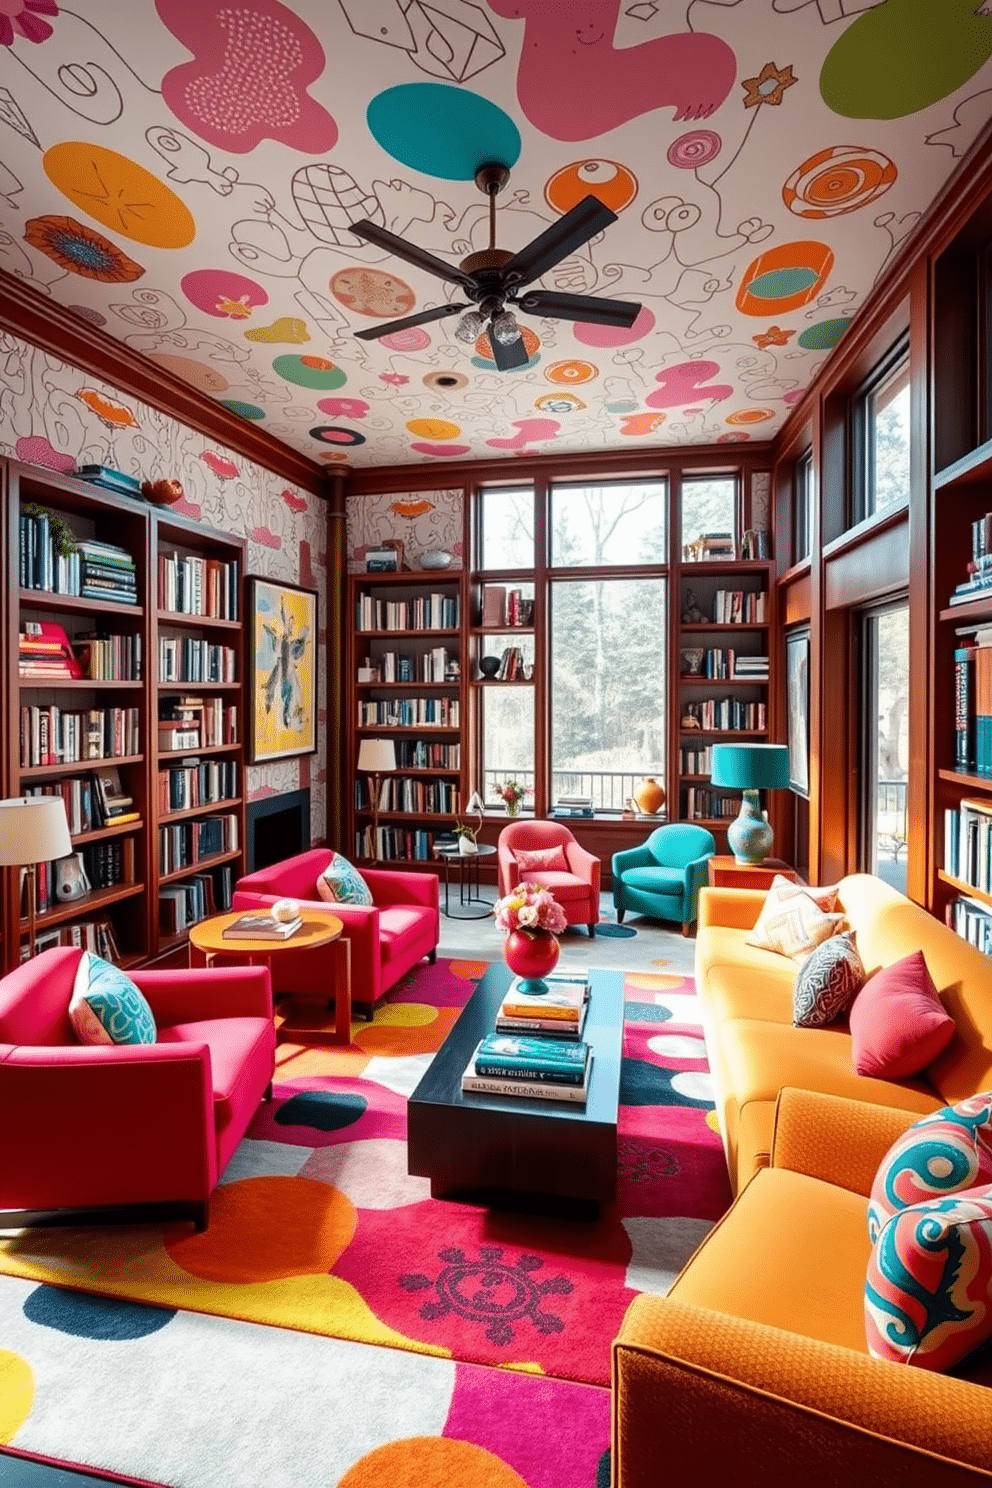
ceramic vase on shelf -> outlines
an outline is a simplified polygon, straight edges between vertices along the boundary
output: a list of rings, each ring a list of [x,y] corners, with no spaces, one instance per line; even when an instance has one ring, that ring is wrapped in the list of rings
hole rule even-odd
[[[559,958],[560,946],[556,935],[550,931],[538,928],[510,930],[504,944],[504,958],[511,971],[520,979],[519,991],[531,996],[545,995],[549,989],[543,980],[554,968]]]
[[[649,815],[657,814],[665,802],[665,790],[653,777],[646,777],[638,785],[633,793],[633,797],[638,809],[642,814]]]

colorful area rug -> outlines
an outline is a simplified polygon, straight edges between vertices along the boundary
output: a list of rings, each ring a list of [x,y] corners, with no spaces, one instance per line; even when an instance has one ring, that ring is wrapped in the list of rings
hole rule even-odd
[[[0,1244],[0,1295],[0,1425],[0,1438],[26,1450],[170,1483],[200,1483],[188,1464],[154,1465],[164,1446],[135,1420],[125,1464],[109,1458],[99,1426],[81,1451],[80,1421],[100,1422],[120,1371],[154,1381],[155,1419],[205,1418],[218,1389],[242,1403],[249,1423],[267,1401],[284,1421],[332,1412],[335,1468],[321,1458],[320,1480],[350,1488],[399,1487],[395,1442],[424,1441],[422,1471],[408,1481],[537,1488],[595,1488],[607,1480],[609,1350],[625,1310],[638,1291],[662,1292],[731,1198],[712,1106],[697,1003],[691,978],[627,973],[618,1202],[593,1223],[546,1219],[430,1199],[428,1183],[406,1173],[405,1102],[485,969],[485,963],[448,961],[416,969],[379,1008],[373,1024],[355,1023],[349,1049],[280,1043],[274,1101],[259,1113],[214,1196],[208,1233],[197,1237],[186,1225],[27,1231]],[[542,1423],[555,1422],[573,1457],[540,1449]],[[232,1447],[216,1422],[206,1436],[221,1456]],[[465,1449],[473,1461],[458,1478],[452,1454]],[[403,1384],[410,1383],[409,1410],[392,1407]],[[284,1481],[304,1480],[299,1461]],[[65,1416],[66,1390],[79,1409]],[[249,1472],[222,1481],[255,1482]]]

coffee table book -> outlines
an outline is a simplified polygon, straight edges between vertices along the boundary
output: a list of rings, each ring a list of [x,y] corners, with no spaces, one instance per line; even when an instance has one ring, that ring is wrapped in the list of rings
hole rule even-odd
[[[561,1040],[574,1041],[581,1037],[585,1024],[588,1002],[586,1001],[581,1010],[577,1022],[555,1018],[523,1017],[506,1014],[501,1011],[497,1013],[494,1026],[497,1033],[504,1034],[538,1034],[543,1037]]]
[[[480,1042],[475,1053],[475,1074],[504,1078],[534,1078],[578,1085],[583,1080],[588,1053],[588,1045],[578,1041],[549,1040],[539,1036],[494,1033],[486,1035]]]
[[[279,921],[270,915],[254,913],[244,915],[222,931],[223,939],[263,939],[286,940],[302,927],[302,917],[289,921]]]
[[[559,1020],[577,1024],[589,994],[589,981],[583,976],[575,977],[568,974],[557,976],[553,973],[542,979],[549,989],[546,993],[536,996],[519,991],[521,978],[514,978],[498,1010],[497,1017],[541,1018],[547,1020]]]
[[[475,1069],[476,1050],[473,1054],[461,1078],[462,1093],[523,1099],[538,1099],[552,1101],[562,1101],[584,1105],[587,1099],[592,1066],[591,1051],[586,1061],[583,1078],[580,1084],[559,1083],[553,1080],[510,1078],[476,1074]]]

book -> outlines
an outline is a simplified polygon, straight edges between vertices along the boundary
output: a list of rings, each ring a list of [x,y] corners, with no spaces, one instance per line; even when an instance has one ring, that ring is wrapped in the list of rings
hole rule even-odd
[[[506,1034],[497,1032],[485,1035],[476,1048],[474,1065],[475,1073],[497,1075],[503,1078],[527,1078],[558,1079],[565,1083],[581,1083],[589,1050],[589,1045],[582,1041],[558,1042],[527,1034]]]
[[[500,1033],[517,1034],[521,1033],[538,1034],[547,1039],[574,1041],[580,1039],[585,1024],[588,1002],[581,1009],[578,1021],[532,1017],[526,1017],[498,1014],[495,1020],[495,1032]]]
[[[539,1016],[544,1019],[577,1023],[588,996],[588,981],[583,975],[551,974],[543,979],[548,987],[548,992],[538,997],[519,992],[522,978],[514,978],[497,1011],[497,1017],[530,1017]]]
[[[964,773],[970,772],[975,766],[975,712],[974,693],[975,647],[962,647],[954,650],[955,718],[955,770]]]
[[[290,921],[278,921],[271,915],[263,913],[250,913],[242,916],[225,929],[222,934],[226,939],[250,938],[284,940],[290,938],[303,924],[302,918],[298,917]]]
[[[591,1052],[586,1062],[583,1079],[579,1085],[538,1079],[505,1079],[474,1073],[474,1053],[461,1078],[461,1088],[464,1093],[523,1099],[535,1098],[545,1100],[556,1100],[581,1104],[586,1104],[593,1061]]]

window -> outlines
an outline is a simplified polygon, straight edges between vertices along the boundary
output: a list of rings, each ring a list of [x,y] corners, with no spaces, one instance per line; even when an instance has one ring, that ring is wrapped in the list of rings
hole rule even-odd
[[[910,466],[910,395],[908,354],[902,344],[875,372],[856,400],[855,419],[857,462],[852,484],[854,499],[852,518],[855,523],[907,503],[909,498]]]
[[[487,488],[479,494],[480,566],[484,570],[532,569],[534,565],[534,493],[531,486],[508,488]]]
[[[736,476],[712,478],[688,478],[681,481],[681,538],[683,557],[687,559],[715,559],[736,557],[737,504],[738,482]]]
[[[909,662],[908,603],[902,602],[863,613],[862,645],[865,709],[862,809],[862,870],[879,875],[904,893],[906,885]]]
[[[799,459],[796,466],[793,494],[792,529],[792,546],[791,563],[797,564],[808,558],[812,550],[812,535],[814,500],[813,483],[814,479],[812,449],[808,449]]]
[[[553,486],[551,494],[551,566],[556,568],[619,565],[658,564],[667,562],[667,482],[602,486]]]

